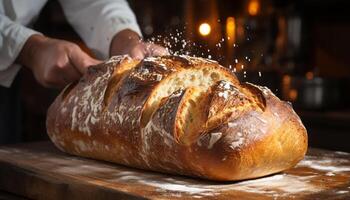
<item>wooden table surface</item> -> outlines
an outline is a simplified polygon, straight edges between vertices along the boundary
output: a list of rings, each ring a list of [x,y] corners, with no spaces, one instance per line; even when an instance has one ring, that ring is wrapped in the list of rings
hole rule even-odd
[[[255,199],[350,199],[350,153],[328,151],[317,149],[310,149],[306,158],[294,168],[281,173],[253,180],[237,182],[214,182],[178,176],[169,175],[129,168],[106,162],[97,161],[68,155],[59,151],[49,141],[39,143],[29,143],[4,147],[0,147],[0,190],[34,199]]]

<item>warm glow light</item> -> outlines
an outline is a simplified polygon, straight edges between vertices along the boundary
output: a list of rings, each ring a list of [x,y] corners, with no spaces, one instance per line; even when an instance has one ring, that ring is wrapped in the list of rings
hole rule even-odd
[[[307,72],[306,74],[306,78],[309,80],[311,80],[315,77],[314,76],[313,72]]]
[[[289,98],[291,101],[295,101],[297,99],[298,95],[298,94],[297,90],[293,89],[292,88],[289,92]]]
[[[260,7],[260,5],[259,0],[251,0],[248,5],[248,13],[253,16],[257,15],[259,11]]]
[[[226,32],[227,38],[230,44],[229,45],[234,43],[235,42],[236,34],[235,36],[236,30],[235,18],[233,17],[228,17],[226,21]]]
[[[202,23],[201,25],[200,23],[199,30],[198,28],[200,34],[204,36],[206,36],[210,34],[211,30],[211,26],[207,23]]]
[[[289,86],[291,82],[291,77],[289,75],[285,75],[284,77],[283,75],[283,84],[288,85]]]

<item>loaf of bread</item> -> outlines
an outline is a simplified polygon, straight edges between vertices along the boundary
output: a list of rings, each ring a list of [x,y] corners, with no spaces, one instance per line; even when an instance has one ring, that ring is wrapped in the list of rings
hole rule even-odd
[[[185,175],[223,181],[256,178],[285,170],[294,166],[304,157],[307,149],[307,133],[301,121],[289,103],[281,101],[267,88],[247,83],[241,83],[231,71],[221,66],[217,62],[207,59],[185,56],[148,57],[140,61],[126,56],[117,56],[102,64],[90,67],[85,75],[77,82],[66,87],[49,108],[47,116],[47,132],[54,144],[61,150],[70,154],[107,161],[138,168],[168,173]]]

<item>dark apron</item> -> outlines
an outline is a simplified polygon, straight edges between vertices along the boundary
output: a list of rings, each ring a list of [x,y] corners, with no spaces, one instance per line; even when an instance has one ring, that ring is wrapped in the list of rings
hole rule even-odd
[[[7,88],[0,86],[0,144],[18,143],[22,141],[22,133],[21,135],[22,129],[21,111],[20,96],[20,85],[19,76],[16,76],[14,81],[10,88]]]

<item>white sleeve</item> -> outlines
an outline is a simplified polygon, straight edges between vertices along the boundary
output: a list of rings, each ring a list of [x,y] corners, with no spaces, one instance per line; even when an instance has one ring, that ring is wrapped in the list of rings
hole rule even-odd
[[[131,29],[141,36],[141,32],[139,28],[134,14],[125,0],[60,0],[62,6],[67,19],[82,38],[87,45],[96,55],[99,59],[105,59],[109,57],[109,50],[111,41],[118,32],[125,29]]]
[[[6,16],[0,13],[0,85],[6,87],[10,87],[16,75],[20,68],[20,65],[14,63],[17,57],[28,38],[32,35],[39,33],[35,31],[27,28],[19,24],[12,21]]]

